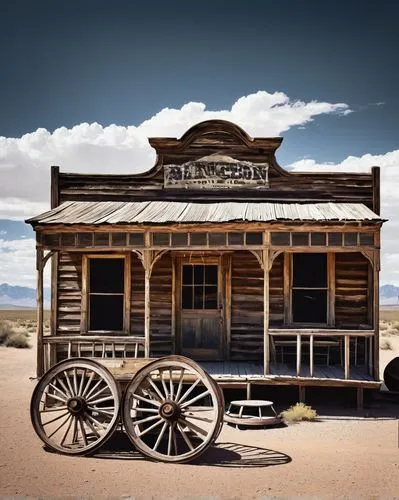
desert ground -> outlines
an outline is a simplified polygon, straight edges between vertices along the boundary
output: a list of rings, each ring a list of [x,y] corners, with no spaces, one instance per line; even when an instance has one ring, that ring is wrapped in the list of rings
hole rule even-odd
[[[139,455],[121,433],[115,435],[95,456],[78,458],[58,455],[45,451],[41,442],[36,436],[31,425],[29,413],[29,402],[35,382],[35,349],[22,349],[0,346],[0,496],[10,496],[42,498],[178,498],[246,499],[272,497],[303,496],[339,498],[399,497],[399,403],[368,409],[361,413],[343,408],[337,417],[321,417],[315,422],[302,422],[284,427],[255,430],[239,430],[225,425],[214,447],[210,449],[194,464],[174,465],[151,462]],[[384,339],[389,340],[389,347],[381,351],[381,371],[390,360],[399,355],[399,336],[396,332],[399,314],[381,316],[386,325]],[[18,328],[34,329],[34,322],[30,312],[14,311],[11,316],[6,312],[1,312],[0,319],[6,317],[16,322]],[[31,331],[30,342],[34,345],[34,335]]]

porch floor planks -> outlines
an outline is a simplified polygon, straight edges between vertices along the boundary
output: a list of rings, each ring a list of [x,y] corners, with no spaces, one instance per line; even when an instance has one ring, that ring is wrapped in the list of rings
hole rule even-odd
[[[267,376],[263,376],[263,365],[251,362],[239,361],[205,361],[200,363],[203,368],[214,378],[218,380],[252,380],[277,377],[289,377],[298,378],[296,371],[296,366],[283,363],[271,363],[271,374]],[[335,365],[314,365],[314,372],[313,377],[310,377],[310,369],[309,365],[302,364],[300,378],[329,379],[340,379],[344,380],[344,370],[341,366]],[[368,374],[364,366],[350,366],[350,376],[348,380],[356,380],[373,381],[373,377]]]

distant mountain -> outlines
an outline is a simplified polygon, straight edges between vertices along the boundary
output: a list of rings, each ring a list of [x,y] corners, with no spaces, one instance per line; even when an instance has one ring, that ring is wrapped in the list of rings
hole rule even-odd
[[[380,287],[380,304],[383,305],[399,305],[399,287],[392,285],[388,284]]]
[[[9,306],[27,307],[30,308],[36,306],[36,293],[35,289],[27,287],[15,286],[5,283],[0,284],[0,306],[6,305]],[[50,289],[44,289],[44,303],[45,307],[49,307],[50,295]]]

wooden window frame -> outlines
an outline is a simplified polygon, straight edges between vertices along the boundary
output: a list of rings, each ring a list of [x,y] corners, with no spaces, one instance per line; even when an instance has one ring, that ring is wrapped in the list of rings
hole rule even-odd
[[[284,252],[284,300],[285,304],[284,311],[284,324],[289,327],[294,326],[306,328],[326,328],[335,326],[335,252],[305,252],[298,250],[298,251]],[[322,253],[327,255],[327,287],[323,289],[327,289],[327,301],[326,322],[324,323],[296,322],[293,321],[293,301],[292,297],[293,285],[293,255],[296,253]]]
[[[95,334],[98,335],[104,334],[111,335],[128,335],[130,332],[130,309],[131,287],[131,253],[106,254],[84,254],[82,257],[82,283],[81,318],[81,335],[88,335]],[[89,308],[90,302],[89,263],[90,259],[124,259],[124,290],[123,313],[123,330],[118,331],[112,330],[89,330]]]

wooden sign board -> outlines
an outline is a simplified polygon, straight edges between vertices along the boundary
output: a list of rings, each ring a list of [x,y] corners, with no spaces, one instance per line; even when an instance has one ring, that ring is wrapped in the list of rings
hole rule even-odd
[[[164,188],[210,189],[237,188],[268,188],[268,163],[254,163],[235,160],[229,157],[224,157],[220,160],[211,156],[179,165],[164,165]]]

